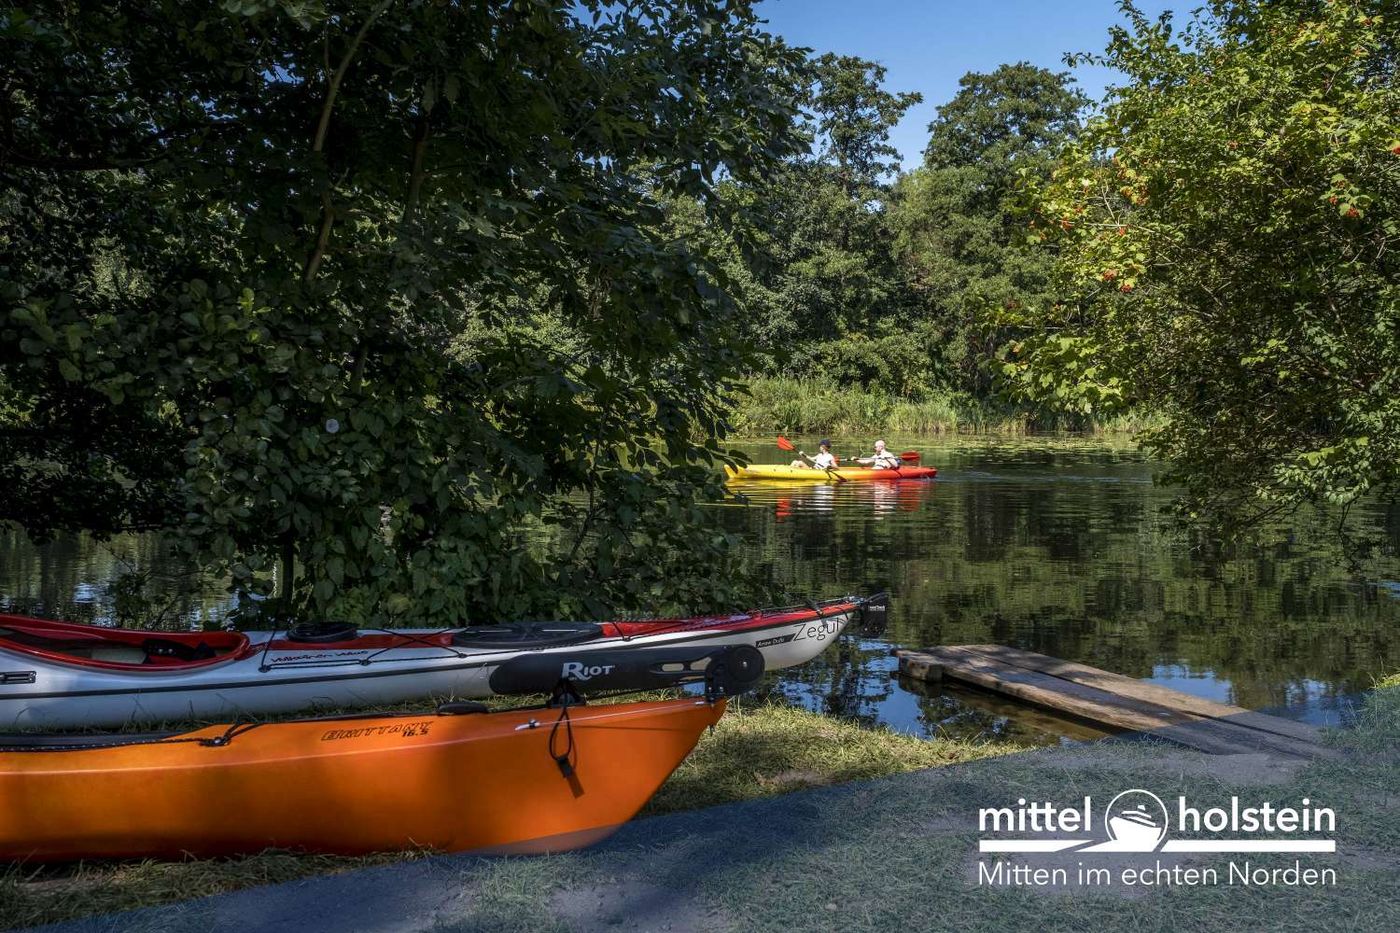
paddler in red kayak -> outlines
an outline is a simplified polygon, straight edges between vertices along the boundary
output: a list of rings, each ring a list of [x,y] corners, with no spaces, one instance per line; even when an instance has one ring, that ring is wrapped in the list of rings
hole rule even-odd
[[[874,441],[874,454],[870,457],[856,458],[855,462],[877,469],[898,469],[900,459],[886,449],[886,442],[882,439]]]
[[[822,439],[819,443],[819,454],[809,458],[803,451],[798,451],[799,458],[792,461],[791,466],[795,468],[812,468],[824,470],[830,470],[835,468],[839,461],[831,452],[831,443],[829,439]]]

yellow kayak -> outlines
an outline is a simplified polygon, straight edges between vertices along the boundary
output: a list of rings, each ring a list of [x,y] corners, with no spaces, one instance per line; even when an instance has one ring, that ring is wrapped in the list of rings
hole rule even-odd
[[[754,464],[738,469],[726,468],[727,477],[734,480],[792,482],[886,481],[892,481],[934,478],[937,473],[936,468],[913,465],[902,465],[896,469],[839,466],[830,470],[797,467],[779,464]]]

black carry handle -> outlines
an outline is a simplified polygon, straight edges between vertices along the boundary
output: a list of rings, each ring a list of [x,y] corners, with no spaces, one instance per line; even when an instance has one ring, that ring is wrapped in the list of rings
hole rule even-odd
[[[859,630],[860,634],[869,637],[879,637],[885,633],[887,626],[888,593],[882,591],[862,599],[860,608],[858,612]]]
[[[691,645],[674,647],[628,648],[523,655],[498,665],[489,677],[489,686],[494,694],[519,694],[550,693],[565,682],[584,694],[609,691],[653,690],[704,681],[711,696],[733,696],[753,688],[764,673],[764,659],[761,652],[749,645],[707,647]]]

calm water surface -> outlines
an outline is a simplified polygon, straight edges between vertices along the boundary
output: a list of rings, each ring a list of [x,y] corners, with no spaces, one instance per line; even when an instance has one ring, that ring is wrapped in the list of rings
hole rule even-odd
[[[888,630],[882,639],[849,643],[805,668],[786,673],[777,689],[805,705],[926,735],[938,729],[1004,735],[1031,742],[1086,736],[1083,728],[972,692],[933,688],[930,695],[892,678],[891,647],[999,643],[1075,660],[1218,700],[1323,724],[1338,723],[1376,678],[1400,670],[1400,571],[1392,562],[1351,577],[1330,524],[1320,519],[1270,528],[1265,543],[1224,555],[1202,547],[1162,513],[1173,493],[1152,483],[1157,468],[1130,447],[1115,448],[1088,441],[942,442],[893,439],[892,448],[918,447],[941,474],[932,482],[787,485],[751,483],[736,487],[749,501],[726,508],[725,523],[746,535],[752,556],[792,591],[824,596],[886,588],[892,596]],[[745,446],[757,462],[784,462],[789,458],[769,443]],[[1363,518],[1371,527],[1393,532],[1394,516],[1375,508]],[[855,454],[860,441],[837,438],[837,454]]]
[[[949,644],[1002,643],[1098,666],[1203,696],[1320,723],[1337,723],[1374,679],[1400,669],[1400,565],[1392,561],[1351,576],[1327,524],[1301,522],[1271,529],[1268,542],[1225,556],[1200,547],[1161,513],[1172,493],[1151,483],[1155,467],[1129,448],[1062,440],[1003,442],[892,439],[894,449],[918,447],[941,474],[933,482],[735,485],[745,500],[721,508],[721,521],[744,535],[750,558],[787,589],[815,598],[885,589],[891,594],[888,632],[882,637],[844,640],[810,665],[773,677],[773,692],[815,709],[924,735],[939,731],[1044,742],[1098,735],[1090,729],[978,693],[899,682],[890,648]],[[114,603],[107,585],[126,567],[151,572],[166,626],[216,622],[230,607],[218,586],[183,573],[158,537],[129,537],[102,544],[79,539],[35,547],[19,536],[0,534],[0,607],[110,622]],[[759,463],[789,459],[768,442],[743,445]],[[1400,518],[1375,509],[1364,518],[1394,538]],[[837,438],[837,454],[854,454],[857,441]]]

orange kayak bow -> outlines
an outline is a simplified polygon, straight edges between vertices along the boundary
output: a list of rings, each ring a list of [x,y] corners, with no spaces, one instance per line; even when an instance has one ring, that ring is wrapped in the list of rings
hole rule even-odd
[[[0,757],[0,859],[45,861],[111,857],[221,856],[281,847],[348,855],[417,847],[440,850],[531,853],[576,848],[602,839],[636,814],[723,713],[724,699],[689,698],[656,702],[483,712],[365,717],[321,718],[278,723],[217,726],[186,733],[151,736],[115,735],[35,739],[9,736]]]

